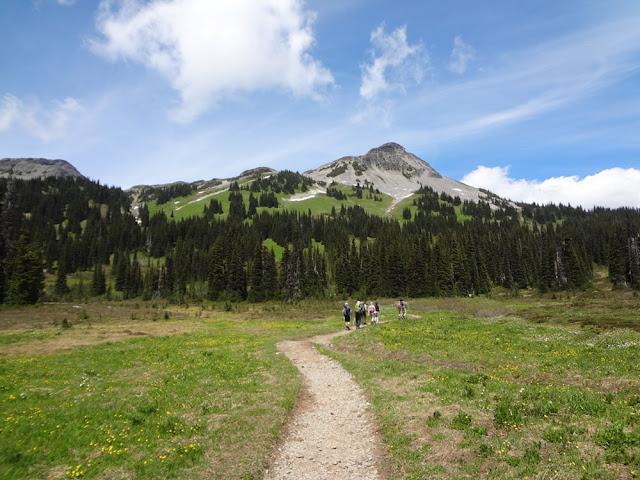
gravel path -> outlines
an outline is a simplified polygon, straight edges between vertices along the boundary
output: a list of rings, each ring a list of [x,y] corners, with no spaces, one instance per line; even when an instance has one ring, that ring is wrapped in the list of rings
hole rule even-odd
[[[373,418],[367,409],[368,403],[357,384],[338,362],[320,354],[313,347],[314,343],[329,345],[335,336],[350,333],[345,331],[301,341],[288,341],[278,344],[278,348],[290,358],[304,376],[306,392],[290,420],[289,429],[279,450],[279,455],[270,471],[266,473],[265,480],[303,479],[338,479],[381,480],[383,476],[378,471],[378,462],[383,456],[381,443]]]

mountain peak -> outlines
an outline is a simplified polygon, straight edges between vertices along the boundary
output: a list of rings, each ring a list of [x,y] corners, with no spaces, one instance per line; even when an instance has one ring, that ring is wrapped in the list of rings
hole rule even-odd
[[[369,150],[365,155],[343,157],[320,167],[304,173],[317,181],[336,182],[346,185],[365,184],[372,184],[383,193],[390,195],[397,199],[406,198],[423,186],[431,188],[435,191],[453,196],[458,196],[463,199],[477,201],[483,194],[477,189],[443,176],[435,170],[424,160],[409,152],[401,144],[390,142]]]
[[[373,148],[366,153],[368,154],[380,152],[389,153],[398,153],[396,152],[406,153],[406,149],[401,145],[397,143],[393,142],[389,142],[377,147]]]
[[[53,176],[83,178],[85,177],[71,164],[65,160],[53,160],[41,158],[5,158],[0,160],[0,177],[12,177],[20,179],[28,179]]]

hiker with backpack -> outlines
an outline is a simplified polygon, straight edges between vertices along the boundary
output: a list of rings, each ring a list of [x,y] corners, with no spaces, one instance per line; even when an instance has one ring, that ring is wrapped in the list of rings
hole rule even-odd
[[[360,329],[361,323],[361,316],[360,301],[357,301],[354,316],[355,314],[355,319],[356,329]]]
[[[351,313],[351,309],[348,304],[349,303],[345,302],[342,310],[342,314],[345,322],[345,328],[350,331],[350,326],[351,316],[350,318]]]
[[[376,309],[373,302],[370,302],[368,309],[368,313],[372,324],[377,324]]]
[[[361,302],[360,305],[360,314],[362,322],[365,326],[367,323],[367,309],[366,302]]]

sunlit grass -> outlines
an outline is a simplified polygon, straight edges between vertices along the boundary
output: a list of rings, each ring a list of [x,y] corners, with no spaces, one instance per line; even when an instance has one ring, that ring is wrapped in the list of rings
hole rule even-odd
[[[307,337],[344,328],[338,313],[342,299],[283,303],[200,304],[176,306],[163,302],[127,302],[45,305],[16,310],[3,310],[0,331],[0,478],[261,478],[301,386],[299,374],[274,345],[280,340]],[[380,300],[382,323],[334,340],[334,350],[325,352],[339,359],[361,384],[377,416],[390,457],[391,478],[559,478],[612,479],[636,477],[640,464],[640,321],[633,296],[614,292],[612,298],[571,295],[493,300],[487,298],[410,300],[408,319],[398,320],[393,300]],[[597,314],[608,320],[594,327]]]
[[[338,358],[364,387],[378,417],[392,456],[392,478],[630,478],[638,474],[640,461],[640,332],[628,329],[611,329],[597,333],[575,326],[554,323],[536,324],[522,318],[506,303],[476,299],[414,302],[422,311],[411,310],[409,319],[384,324],[335,340],[336,351],[331,354]],[[448,303],[453,309],[446,311],[429,308]],[[546,307],[553,311],[553,301],[547,300]],[[562,310],[556,309],[554,317],[562,317]],[[495,316],[487,315],[492,308]]]
[[[116,478],[259,478],[300,388],[300,380],[294,367],[276,351],[275,343],[281,339],[324,333],[333,326],[326,320],[300,320],[300,311],[283,307],[279,315],[273,315],[278,306],[262,305],[258,308],[242,307],[227,313],[195,307],[167,310],[167,316],[148,318],[146,310],[126,303],[127,312],[116,318],[103,317],[104,326],[97,319],[98,312],[107,313],[110,307],[94,305],[84,319],[65,329],[51,324],[33,324],[29,330],[4,330],[0,337],[0,478],[61,478],[65,477]],[[3,353],[3,349],[17,346],[25,354]],[[94,344],[80,345],[78,340],[91,338]],[[102,339],[94,334],[95,329],[109,338]],[[124,327],[129,334],[120,335]]]

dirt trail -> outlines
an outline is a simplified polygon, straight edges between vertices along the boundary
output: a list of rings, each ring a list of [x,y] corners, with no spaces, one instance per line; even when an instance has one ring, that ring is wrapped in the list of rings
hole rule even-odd
[[[313,347],[313,343],[329,345],[336,336],[350,332],[343,331],[334,334],[316,337],[302,341],[287,341],[279,344],[278,348],[290,358],[304,376],[306,393],[290,421],[289,430],[279,451],[279,455],[270,471],[265,476],[265,480],[303,479],[360,480],[380,480],[384,477],[379,473],[378,462],[383,457],[381,442],[372,416],[367,410],[368,404],[359,387],[339,363],[318,353]]]

